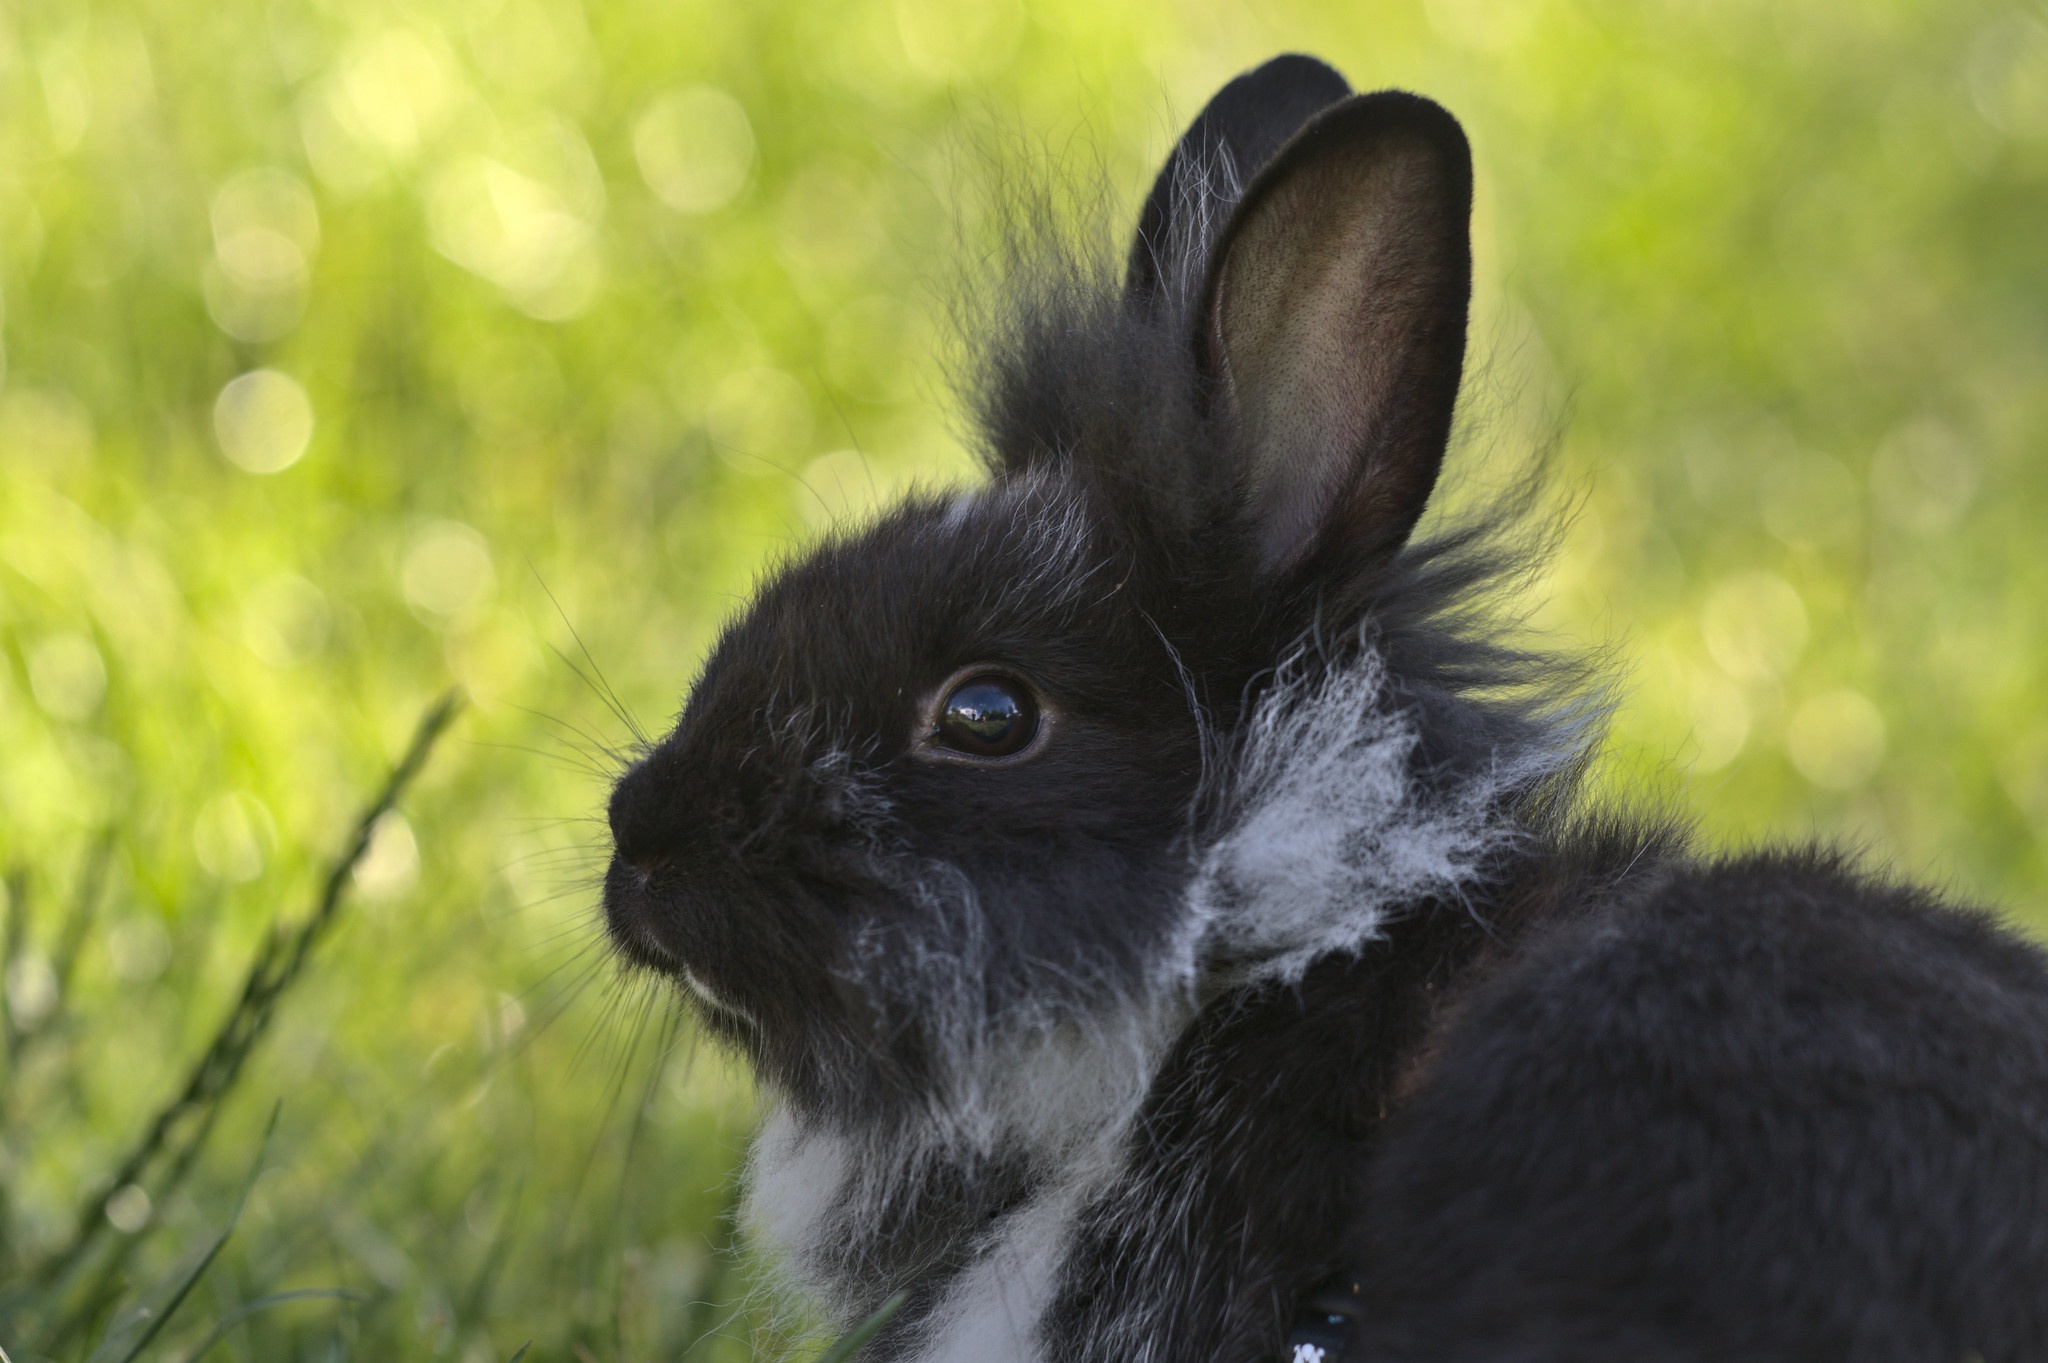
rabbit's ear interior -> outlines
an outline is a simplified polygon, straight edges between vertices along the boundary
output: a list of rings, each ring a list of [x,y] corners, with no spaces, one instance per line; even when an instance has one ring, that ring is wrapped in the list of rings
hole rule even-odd
[[[1191,293],[1200,283],[1210,243],[1243,188],[1304,123],[1351,92],[1343,77],[1323,62],[1305,55],[1279,56],[1229,82],[1206,105],[1169,155],[1142,209],[1126,272],[1126,295],[1136,303],[1152,307],[1165,291],[1179,284]]]
[[[1469,231],[1472,179],[1469,147],[1456,121],[1436,103],[1389,91],[1351,98],[1311,120],[1248,187],[1210,262],[1205,304],[1197,315],[1197,352],[1215,400],[1225,405],[1247,443],[1249,465],[1240,471],[1263,569],[1274,574],[1299,566],[1321,550],[1347,554],[1385,552],[1405,542],[1430,494],[1447,444],[1463,359],[1471,274]]]

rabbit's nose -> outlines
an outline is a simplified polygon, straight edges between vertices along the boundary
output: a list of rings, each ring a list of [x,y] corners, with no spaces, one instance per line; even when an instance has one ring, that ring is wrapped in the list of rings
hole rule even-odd
[[[649,877],[673,860],[674,854],[672,850],[661,850],[634,856],[627,856],[626,861],[643,877]]]
[[[682,825],[671,773],[662,769],[668,765],[657,752],[636,764],[616,783],[607,808],[616,857],[647,877],[674,859]]]

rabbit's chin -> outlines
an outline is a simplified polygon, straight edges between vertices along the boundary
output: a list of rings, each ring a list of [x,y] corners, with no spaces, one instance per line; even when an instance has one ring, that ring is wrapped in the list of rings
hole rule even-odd
[[[751,1149],[744,1217],[751,1239],[776,1262],[784,1281],[814,1302],[851,1319],[895,1285],[917,1280],[970,1239],[981,1241],[999,1221],[1007,1230],[983,1246],[969,1279],[996,1281],[1010,1327],[1028,1331],[1049,1298],[1068,1228],[1093,1195],[1113,1183],[1121,1166],[1120,1152],[1167,1051],[1195,1013],[1190,991],[1174,989],[1116,1010],[987,1043],[971,1063],[948,1068],[930,1098],[856,1120],[839,1119],[769,1089],[772,1106]],[[949,1318],[989,1295],[954,1283],[927,1328],[945,1335]],[[917,1237],[889,1236],[880,1228],[917,1225]],[[1000,1335],[975,1332],[975,1349],[985,1352]],[[1020,1335],[1015,1354],[997,1350],[987,1356],[1027,1358]],[[942,1350],[918,1356],[954,1357]]]

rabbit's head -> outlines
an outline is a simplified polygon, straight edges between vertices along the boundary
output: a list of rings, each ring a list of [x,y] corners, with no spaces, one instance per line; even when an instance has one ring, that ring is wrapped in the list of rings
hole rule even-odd
[[[718,641],[674,729],[616,784],[605,905],[611,938],[626,957],[685,984],[709,1026],[743,1049],[788,1104],[841,1120],[962,1102],[964,1076],[1014,1060],[1021,1040],[1079,1033],[1109,1017],[1142,1018],[1140,1032],[1231,982],[1294,971],[1316,954],[1359,947],[1400,904],[1454,889],[1486,857],[1503,792],[1527,786],[1542,726],[1477,694],[1512,678],[1499,650],[1455,626],[1459,592],[1477,573],[1468,556],[1408,542],[1437,478],[1459,385],[1470,283],[1468,145],[1438,105],[1398,92],[1354,96],[1320,63],[1284,57],[1227,86],[1182,139],[1150,194],[1121,284],[1083,266],[1050,267],[1022,281],[1014,311],[991,327],[977,396],[988,481],[970,491],[918,497],[780,567]]]

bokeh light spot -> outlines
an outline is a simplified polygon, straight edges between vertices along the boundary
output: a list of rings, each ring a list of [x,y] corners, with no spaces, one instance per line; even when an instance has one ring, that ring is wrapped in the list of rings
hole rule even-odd
[[[173,944],[160,920],[150,916],[136,915],[115,924],[106,934],[105,945],[111,968],[118,979],[127,984],[142,984],[157,979],[169,965]]]
[[[210,798],[201,808],[194,823],[193,848],[202,868],[217,879],[238,884],[253,881],[262,874],[267,858],[267,848],[275,843],[274,827],[267,810],[254,797],[242,792],[231,792]]]
[[[418,33],[396,27],[359,44],[344,61],[339,76],[349,130],[380,147],[395,160],[411,156],[423,139],[437,130],[449,113],[459,91],[441,54]]]
[[[400,895],[417,881],[420,868],[420,859],[417,840],[410,824],[402,814],[394,810],[381,815],[373,827],[368,850],[352,873],[356,884],[367,899],[386,900]]]
[[[89,73],[69,44],[51,46],[38,55],[35,66],[42,92],[50,147],[60,154],[68,153],[78,146],[91,124],[93,111],[93,94]]]
[[[2048,139],[2048,15],[2031,15],[2015,7],[2014,11],[1983,26],[1973,44],[1967,74],[1972,102],[1988,124],[2021,141]]]
[[[107,673],[101,653],[90,637],[76,633],[63,633],[44,640],[29,650],[26,661],[30,686],[40,708],[55,718],[76,722],[90,718],[102,703],[107,687]]]
[[[303,251],[288,237],[267,227],[250,227],[222,240],[217,247],[217,256],[223,268],[233,281],[248,289],[267,292],[279,291],[297,286],[303,281],[307,266]]]
[[[495,587],[495,575],[488,543],[476,529],[455,520],[432,522],[415,534],[404,559],[400,581],[405,599],[425,621],[438,626],[468,617],[488,601]]]
[[[225,333],[242,341],[261,342],[277,339],[294,329],[305,316],[310,286],[310,262],[320,246],[319,214],[311,193],[300,179],[282,170],[266,167],[240,173],[226,183],[215,195],[210,215],[215,251],[202,273],[202,287],[210,316]]]
[[[7,967],[4,978],[5,1003],[10,1018],[17,1029],[28,1032],[40,1025],[55,1009],[60,997],[60,985],[53,966],[45,955],[33,948],[28,948]]]
[[[154,1208],[149,1194],[137,1184],[129,1183],[118,1189],[108,1197],[104,1205],[104,1213],[110,1224],[124,1233],[133,1234],[141,1231],[150,1223]]]
[[[636,161],[649,188],[669,207],[686,214],[705,214],[728,204],[746,184],[755,154],[755,137],[745,109],[730,95],[711,86],[695,85],[663,93],[652,102],[633,124],[632,143]]]
[[[1796,662],[1808,639],[1807,610],[1796,590],[1780,576],[1760,571],[1740,574],[1725,581],[1709,596],[1701,616],[1702,633],[1710,656],[1731,676],[1756,682],[1781,676]]]
[[[222,452],[235,466],[254,474],[273,474],[290,467],[302,457],[314,431],[314,415],[308,395],[296,380],[274,369],[258,369],[237,377],[223,388],[214,405],[214,428]]]
[[[428,192],[429,233],[434,248],[466,269],[498,285],[512,305],[543,320],[563,320],[580,312],[590,302],[602,274],[595,246],[595,221],[605,208],[602,178],[595,173],[587,146],[570,129],[558,127],[537,142],[534,159],[547,163],[545,175],[532,174],[494,157],[476,156],[457,163],[435,178]]]

